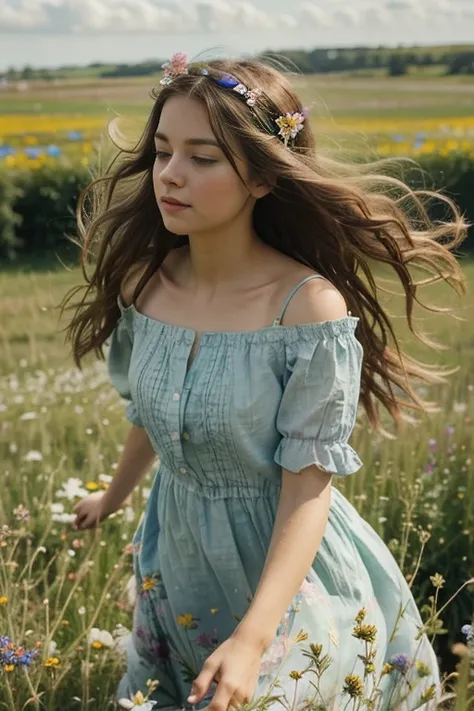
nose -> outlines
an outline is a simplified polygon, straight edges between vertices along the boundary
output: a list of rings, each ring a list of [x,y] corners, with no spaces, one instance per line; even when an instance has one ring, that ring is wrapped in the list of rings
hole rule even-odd
[[[166,163],[166,164],[159,169],[159,180],[165,185],[174,185],[179,187],[183,186],[185,182],[184,169],[177,156],[172,156]]]

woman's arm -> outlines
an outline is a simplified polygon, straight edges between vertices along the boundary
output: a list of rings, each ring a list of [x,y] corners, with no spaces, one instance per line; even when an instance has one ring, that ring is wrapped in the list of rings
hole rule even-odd
[[[106,491],[101,501],[104,511],[115,511],[120,508],[123,503],[137,485],[144,474],[148,471],[157,455],[144,428],[133,425],[130,429],[112,482]]]
[[[271,644],[283,616],[300,587],[314,560],[322,540],[329,515],[332,475],[313,465],[296,474],[282,468],[282,486],[276,520],[264,568],[250,607],[234,633],[241,638],[258,640],[264,650]],[[300,288],[289,303],[285,318],[286,325],[290,326],[303,323],[313,323],[336,319],[347,316],[347,308],[343,297],[333,285],[323,280],[311,280]]]
[[[332,475],[325,472],[314,465],[297,474],[282,469],[282,486],[275,524],[264,568],[256,591],[248,610],[233,635],[259,643],[264,651],[272,642],[282,618],[299,589],[313,562],[323,537],[329,514]]]

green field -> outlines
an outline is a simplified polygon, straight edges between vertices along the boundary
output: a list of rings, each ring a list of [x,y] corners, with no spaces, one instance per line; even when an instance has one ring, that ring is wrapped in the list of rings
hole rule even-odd
[[[40,644],[44,663],[51,656],[61,665],[52,669],[37,662],[30,670],[30,686],[13,675],[7,677],[25,703],[34,689],[43,693],[46,709],[69,708],[66,701],[73,696],[83,700],[73,708],[105,710],[124,663],[114,648],[92,649],[86,639],[91,626],[112,632],[119,623],[130,629],[132,613],[124,590],[131,572],[131,556],[127,551],[151,482],[151,471],[125,507],[95,533],[75,534],[68,525],[51,521],[51,503],[63,502],[67,514],[75,501],[58,498],[57,491],[70,477],[77,477],[91,490],[101,486],[101,475],[111,475],[128,430],[120,400],[110,386],[104,363],[89,358],[82,373],[75,369],[60,332],[67,320],[58,320],[57,306],[70,286],[81,283],[80,272],[61,270],[0,275],[2,318],[0,361],[2,401],[2,437],[0,445],[4,487],[0,503],[0,519],[12,528],[0,553],[0,602],[0,629],[21,641],[29,629],[28,645]],[[374,528],[385,538],[408,578],[417,570],[422,531],[429,535],[415,587],[422,606],[435,591],[438,609],[468,578],[474,562],[474,477],[472,467],[474,388],[472,365],[474,357],[474,309],[471,298],[460,301],[444,287],[436,286],[421,295],[422,301],[455,308],[463,322],[425,313],[418,325],[449,348],[439,355],[416,344],[403,325],[401,298],[386,297],[404,348],[420,358],[461,368],[446,387],[430,389],[442,407],[438,415],[418,417],[407,433],[395,441],[384,441],[369,431],[363,417],[359,421],[352,440],[365,465],[355,476],[336,483]],[[465,589],[442,616],[452,644],[472,613],[472,597]],[[450,663],[446,637],[435,638],[445,665]],[[14,514],[22,504],[31,514],[31,520],[18,522]],[[438,590],[434,590],[429,577],[439,572],[447,582]],[[471,288],[474,281],[474,263],[465,264]],[[8,695],[0,690],[0,698],[9,710],[23,707],[9,705]],[[47,649],[52,639],[57,645],[52,656]],[[47,554],[34,553],[43,545]],[[92,665],[86,673],[84,662]]]
[[[316,101],[320,112],[329,111],[334,117],[351,115],[376,117],[391,116],[410,117],[414,115],[429,118],[452,116],[468,116],[474,114],[474,77],[449,77],[409,75],[405,77],[393,78],[338,73],[294,77],[294,84],[306,104]],[[32,82],[28,90],[20,93],[14,90],[3,92],[0,110],[2,114],[31,113],[104,115],[108,112],[145,114],[151,107],[150,90],[158,84],[161,74],[154,77],[123,79],[97,79],[85,78],[70,80],[58,80],[53,86],[48,82]]]

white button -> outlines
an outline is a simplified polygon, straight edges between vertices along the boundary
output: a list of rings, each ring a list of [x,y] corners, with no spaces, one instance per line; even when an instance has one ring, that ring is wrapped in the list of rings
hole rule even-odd
[[[174,393],[172,397],[174,401],[178,401],[180,398],[180,394],[178,393]]]
[[[184,474],[188,471],[183,467],[182,466],[179,470],[179,472],[182,474]]]
[[[171,438],[174,442],[175,441],[179,440],[180,437],[179,432],[172,432],[171,434]]]
[[[189,433],[185,432],[183,434],[183,439],[188,440],[190,437]]]

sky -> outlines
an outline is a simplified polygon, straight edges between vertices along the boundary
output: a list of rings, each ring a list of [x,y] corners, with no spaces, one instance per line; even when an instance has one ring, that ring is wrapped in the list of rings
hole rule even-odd
[[[177,51],[184,51],[192,58],[221,54],[236,55],[269,49],[329,47],[354,45],[441,44],[472,42],[474,37],[474,0],[350,0],[255,0],[251,2],[236,0],[0,0],[0,72],[11,66],[55,67],[68,64],[85,65],[94,62],[133,62],[165,58]]]

